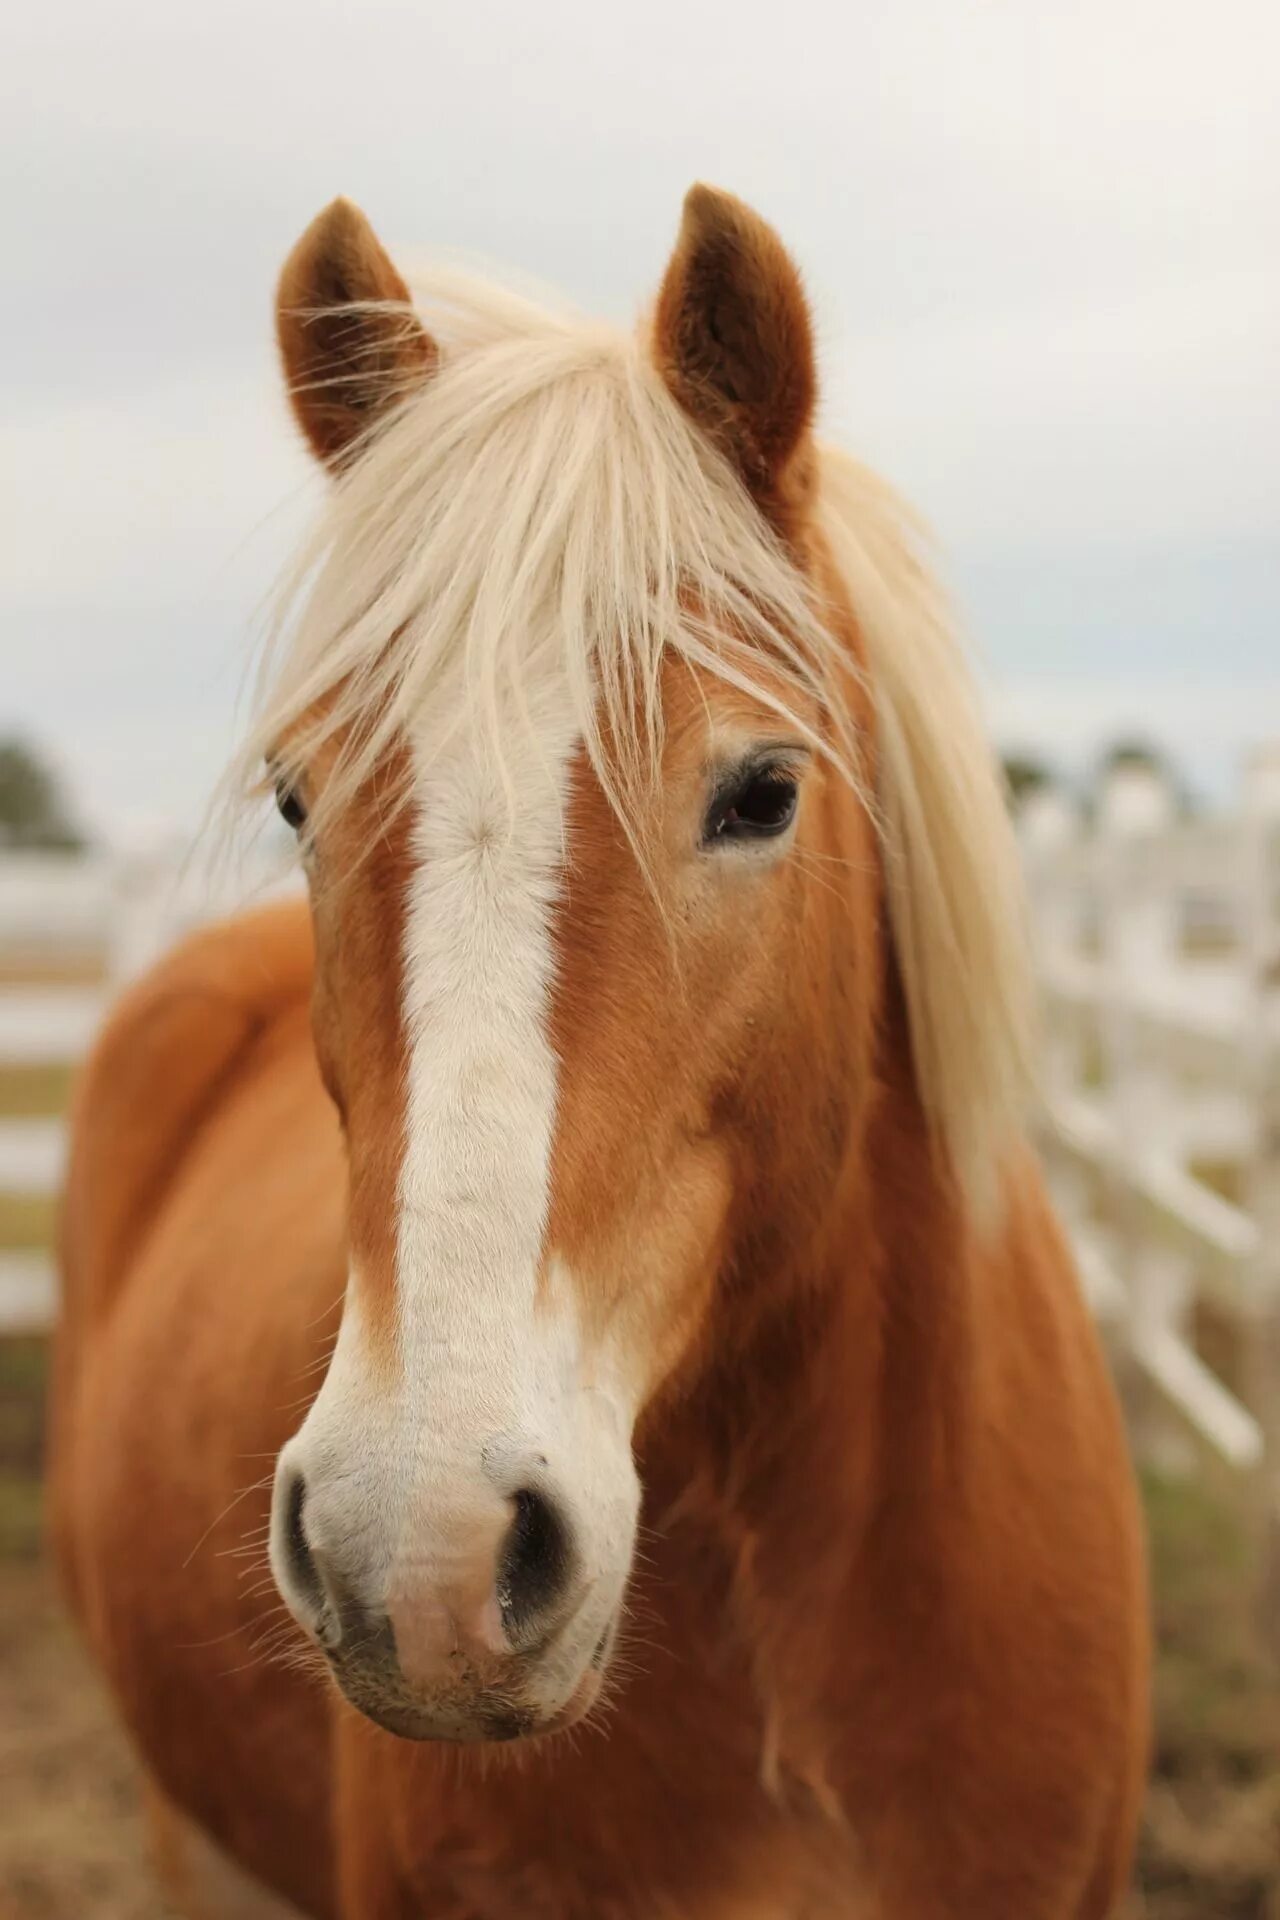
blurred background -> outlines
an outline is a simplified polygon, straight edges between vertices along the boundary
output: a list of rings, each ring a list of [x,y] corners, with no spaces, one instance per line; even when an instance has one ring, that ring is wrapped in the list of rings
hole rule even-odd
[[[994,737],[1007,763],[1032,888],[1049,1019],[1045,1151],[1124,1390],[1151,1517],[1158,1631],[1156,1764],[1133,1911],[1160,1920],[1274,1920],[1280,1913],[1280,1607],[1270,1531],[1280,1459],[1280,1305],[1280,945],[1275,870],[1280,787],[1280,123],[1274,109],[1280,18],[1263,0],[1078,0],[1069,8],[1002,0],[890,0],[732,9],[659,0],[639,14],[577,0],[541,4],[131,0],[59,0],[6,22],[0,100],[5,265],[0,576],[0,1914],[159,1920],[142,1853],[131,1762],[52,1597],[38,1554],[44,1348],[66,1089],[107,993],[178,930],[264,878],[180,864],[230,747],[261,607],[317,495],[280,395],[270,331],[273,276],[298,231],[337,192],[358,200],[400,261],[443,250],[509,265],[626,322],[657,287],[688,183],[700,176],[748,198],[776,225],[804,267],[820,324],[826,429],[890,476],[930,521],[976,653]]]

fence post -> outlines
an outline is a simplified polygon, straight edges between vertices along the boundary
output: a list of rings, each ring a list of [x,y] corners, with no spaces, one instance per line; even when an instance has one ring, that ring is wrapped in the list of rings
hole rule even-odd
[[[1025,796],[1015,819],[1030,904],[1032,932],[1038,953],[1048,965],[1061,955],[1078,955],[1081,943],[1081,898],[1071,870],[1071,856],[1080,839],[1081,823],[1080,811],[1069,795],[1056,787],[1045,786]],[[1074,1030],[1063,1043],[1056,1032],[1046,1037],[1052,1050],[1079,1040]],[[1075,1074],[1068,1074],[1069,1084],[1074,1084]],[[1051,1075],[1056,1062],[1048,1062]]]
[[[1016,814],[1016,832],[1023,856],[1037,942],[1047,950],[1077,951],[1080,943],[1080,903],[1077,891],[1061,884],[1061,870],[1066,852],[1078,841],[1081,825],[1080,813],[1070,796],[1055,786],[1043,786],[1024,797]]]
[[[1244,1362],[1247,1402],[1263,1429],[1262,1500],[1263,1627],[1274,1649],[1280,1652],[1280,743],[1252,753],[1244,767],[1241,898],[1244,910],[1240,936],[1247,983],[1242,1030],[1241,1080],[1249,1095],[1255,1120],[1244,1202],[1257,1228],[1257,1251],[1246,1279]]]
[[[1071,796],[1056,784],[1045,784],[1024,795],[1017,808],[1015,822],[1027,887],[1031,927],[1038,971],[1051,980],[1056,967],[1080,960],[1083,925],[1080,851],[1083,825],[1080,809]],[[1084,1076],[1083,1022],[1073,1009],[1064,1006],[1045,1021],[1042,1037],[1042,1089],[1051,1108],[1057,1096],[1076,1096]],[[1089,1183],[1085,1169],[1067,1156],[1052,1165],[1053,1189],[1057,1206],[1073,1236],[1085,1230],[1090,1211]]]
[[[114,985],[136,977],[162,953],[177,931],[178,887],[182,858],[180,843],[167,834],[136,846],[118,857],[115,879],[112,922],[109,932],[109,971]]]
[[[1099,1024],[1103,1094],[1111,1113],[1115,1145],[1106,1201],[1115,1232],[1117,1263],[1126,1292],[1129,1365],[1125,1385],[1138,1455],[1169,1466],[1185,1459],[1184,1441],[1146,1378],[1140,1357],[1165,1333],[1185,1334],[1190,1298],[1190,1270],[1186,1256],[1150,1237],[1136,1178],[1145,1159],[1178,1152],[1177,1109],[1160,1056],[1143,1040],[1137,1009],[1152,983],[1178,964],[1181,925],[1179,897],[1167,879],[1167,863],[1153,857],[1154,843],[1172,827],[1176,812],[1174,790],[1157,766],[1124,764],[1110,769],[1100,786],[1097,811],[1102,1006]]]

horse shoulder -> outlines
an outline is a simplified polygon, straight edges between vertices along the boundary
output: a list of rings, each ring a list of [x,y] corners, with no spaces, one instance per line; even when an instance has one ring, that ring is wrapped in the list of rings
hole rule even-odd
[[[255,1041],[276,1018],[306,998],[314,959],[306,904],[290,900],[202,930],[182,942],[125,992],[112,1010],[81,1072],[72,1105],[68,1169],[60,1216],[61,1307],[55,1341],[50,1441],[54,1545],[67,1583],[74,1594],[74,1558],[66,1521],[66,1481],[78,1383],[94,1334],[127,1284],[129,1274],[175,1176],[203,1126],[229,1093]]]
[[[1093,1832],[1089,1886],[1080,1915],[1108,1914],[1122,1887],[1140,1807],[1147,1758],[1148,1600],[1141,1516],[1120,1406],[1065,1232],[1049,1200],[1040,1168],[1029,1156],[1012,1181],[1007,1230],[979,1276],[992,1290],[983,1342],[991,1349],[983,1427],[991,1443],[983,1555],[1001,1573],[993,1584],[985,1572],[978,1583],[988,1595],[1004,1594],[992,1626],[1004,1683],[1003,1747],[1022,1783],[1041,1790],[1044,1855],[1051,1859],[1056,1828],[1072,1826],[1064,1811],[1074,1794],[1082,1832]]]

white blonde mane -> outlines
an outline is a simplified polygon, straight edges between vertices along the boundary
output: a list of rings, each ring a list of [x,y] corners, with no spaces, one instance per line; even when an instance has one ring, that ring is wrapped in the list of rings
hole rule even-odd
[[[654,371],[641,340],[538,305],[489,282],[442,272],[417,289],[421,311],[443,354],[438,372],[397,406],[334,486],[316,534],[287,583],[262,672],[255,723],[232,777],[241,790],[260,790],[263,761],[283,751],[300,767],[324,738],[345,743],[322,805],[339,808],[405,728],[439,675],[464,688],[457,724],[478,717],[492,728],[496,765],[503,765],[502,712],[516,708],[542,649],[556,649],[565,665],[588,758],[625,824],[661,747],[660,664],[673,654],[762,698],[839,764],[881,825],[893,927],[921,1096],[941,1147],[975,1199],[992,1191],[996,1163],[1021,1122],[1030,1058],[1030,993],[1016,856],[1001,789],[962,658],[938,592],[918,558],[916,530],[891,492],[866,470],[829,448],[819,455],[818,511],[862,633],[879,734],[879,792],[865,794],[858,743],[841,692],[850,664],[804,580],[712,445],[689,422]],[[828,728],[819,739],[801,716],[817,697]],[[767,656],[772,691],[759,683]]]

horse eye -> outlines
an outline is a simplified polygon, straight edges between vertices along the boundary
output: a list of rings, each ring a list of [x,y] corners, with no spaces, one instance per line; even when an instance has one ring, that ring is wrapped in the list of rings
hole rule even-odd
[[[305,824],[307,817],[307,810],[295,787],[288,784],[283,778],[276,782],[275,792],[276,804],[281,815],[287,825],[296,832]]]
[[[796,779],[782,767],[765,767],[754,770],[716,798],[708,815],[704,829],[704,845],[727,841],[740,842],[775,837],[786,831],[795,816],[798,794]]]

